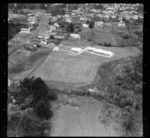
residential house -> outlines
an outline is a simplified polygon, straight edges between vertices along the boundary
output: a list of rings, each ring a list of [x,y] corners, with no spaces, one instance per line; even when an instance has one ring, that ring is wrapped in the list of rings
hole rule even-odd
[[[21,33],[31,33],[30,30],[30,28],[21,28],[20,34]]]
[[[88,28],[90,26],[86,24],[82,24],[83,29],[84,28]]]
[[[72,34],[74,33],[70,34],[71,37],[75,39],[81,39],[80,35],[78,34]]]

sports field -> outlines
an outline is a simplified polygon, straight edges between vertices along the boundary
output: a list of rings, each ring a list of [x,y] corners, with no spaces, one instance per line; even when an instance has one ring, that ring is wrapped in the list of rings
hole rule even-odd
[[[108,62],[127,57],[131,56],[135,56],[138,54],[139,50],[135,47],[122,48],[116,47],[109,47],[95,46],[93,47],[103,49],[109,51],[111,51],[116,54],[110,58],[108,58],[91,54],[86,52],[84,52],[78,55],[74,56],[70,54],[69,49],[71,49],[71,47],[67,46],[61,46],[59,51],[54,51],[47,56],[46,59],[40,61],[42,62],[36,66],[35,66],[33,70],[28,72],[27,73],[23,72],[17,75],[14,79],[21,79],[25,77],[26,77],[25,74],[29,74],[26,76],[30,77],[34,76],[36,77],[40,77],[45,81],[48,83],[53,82],[57,87],[57,83],[63,87],[64,83],[68,88],[69,83],[72,86],[77,87],[81,85],[86,85],[91,83],[95,78],[98,68],[104,63]],[[81,46],[79,47],[84,49],[85,48],[89,46]]]
[[[60,50],[49,54],[49,55],[39,67],[33,71],[34,72],[30,74],[29,77],[34,76],[36,77],[40,77],[46,81],[52,81],[68,83],[77,83],[88,84],[93,81],[96,75],[99,66],[106,62],[112,61],[117,59],[135,55],[139,52],[138,51],[135,47],[135,49],[117,48],[108,48],[98,47],[105,50],[109,50],[115,53],[115,55],[111,58],[107,58],[100,56],[93,55],[89,53],[86,53],[86,52],[76,56],[72,56],[69,54],[64,50]],[[65,49],[65,47],[64,47],[60,49]]]
[[[79,82],[86,83],[92,81],[95,77],[97,69],[99,65],[96,63],[89,61],[85,59],[81,59],[72,57],[69,55],[68,56],[64,55],[64,57],[56,57],[50,54],[40,67],[35,70],[31,76],[41,77],[42,78],[45,80],[52,80],[54,81],[74,83]],[[66,53],[62,51],[61,54]]]

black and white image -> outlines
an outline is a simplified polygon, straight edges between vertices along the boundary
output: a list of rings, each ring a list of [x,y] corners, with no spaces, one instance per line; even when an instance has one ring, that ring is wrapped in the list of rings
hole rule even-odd
[[[25,137],[77,136],[97,136],[101,137],[106,136],[114,137],[121,136],[143,136],[143,127],[142,116],[143,110],[142,106],[143,86],[143,23],[144,17],[143,13],[144,5],[137,3],[131,4],[127,3],[39,3],[8,3],[8,89],[7,112],[8,116],[7,121],[7,137]]]

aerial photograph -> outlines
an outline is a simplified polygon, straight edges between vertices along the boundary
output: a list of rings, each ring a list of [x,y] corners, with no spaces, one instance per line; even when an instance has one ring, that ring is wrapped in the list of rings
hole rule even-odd
[[[8,82],[7,105],[7,137],[42,137],[65,136],[96,136],[101,137],[105,136],[112,137],[136,137],[143,136],[143,73],[143,35],[144,5],[139,3],[48,3],[8,3]]]

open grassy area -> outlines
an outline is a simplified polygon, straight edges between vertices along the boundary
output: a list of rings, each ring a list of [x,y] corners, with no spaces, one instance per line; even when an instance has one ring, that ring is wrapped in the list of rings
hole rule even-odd
[[[116,46],[120,47],[125,46],[135,46],[133,45],[137,44],[138,39],[139,39],[134,32],[138,31],[142,33],[142,26],[140,25],[132,25],[132,28],[130,25],[129,28],[130,34],[128,31],[127,27],[121,28],[103,27],[98,27],[93,29],[93,32],[92,30],[88,28],[89,29],[85,29],[79,33],[81,36],[81,38],[83,38],[89,41],[93,41],[95,44],[107,46]],[[134,41],[132,39],[132,38],[135,40],[135,44]],[[131,37],[130,35],[131,33]]]
[[[40,77],[46,81],[52,81],[67,83],[73,83],[78,87],[82,85],[90,84],[94,79],[96,75],[98,67],[102,65],[103,63],[111,61],[130,56],[134,56],[139,52],[137,48],[130,47],[126,48],[108,47],[96,46],[94,47],[114,52],[116,54],[111,58],[107,58],[100,56],[93,55],[89,53],[86,53],[86,52],[76,56],[69,55],[67,52],[71,47],[67,46],[64,46],[59,49],[62,49],[56,52],[53,52],[42,62],[40,66],[33,71],[30,75],[31,76],[35,76]],[[37,53],[29,58],[26,63],[26,66],[30,66],[34,67],[35,61],[37,61],[38,57],[40,61],[45,57],[45,52],[43,55],[43,53],[39,54]],[[22,74],[18,74],[16,78],[22,78],[24,72],[20,73]],[[86,48],[86,46],[82,46],[82,48]],[[73,46],[76,43],[72,43]],[[47,53],[46,55],[48,55],[48,51]]]
[[[122,136],[123,134],[122,128],[119,123],[120,117],[119,118],[120,113],[117,109],[112,106],[108,109],[109,108],[105,109],[104,104],[93,99],[89,97],[80,96],[74,95],[75,96],[65,95],[61,95],[61,93],[57,102],[53,104],[54,113],[55,115],[52,121],[52,129],[50,137],[51,136]],[[111,109],[111,115],[108,115],[108,111],[109,113]]]
[[[116,39],[113,33],[109,32],[105,32],[98,29],[94,29],[92,33],[92,30],[90,29],[84,29],[81,33],[80,31],[81,38],[88,39],[86,40],[92,41],[93,38],[93,42],[100,45],[104,45],[104,43],[111,43],[111,45],[117,45]]]
[[[38,52],[30,56],[26,59],[24,61],[22,60],[16,64],[15,64],[10,68],[9,72],[12,73],[22,73],[20,72],[26,71],[34,67],[35,65],[36,67],[36,65],[39,60],[40,59],[44,58],[46,56],[51,52],[47,50],[47,51]]]
[[[38,76],[44,78],[44,80],[48,80],[68,82],[75,82],[73,83],[80,82],[85,82],[85,83],[90,81],[93,79],[94,79],[96,73],[94,68],[98,67],[96,63],[89,62],[88,60],[77,59],[67,58],[69,59],[58,58],[57,56],[57,58],[50,56],[45,60],[45,62],[32,74],[34,76]]]

